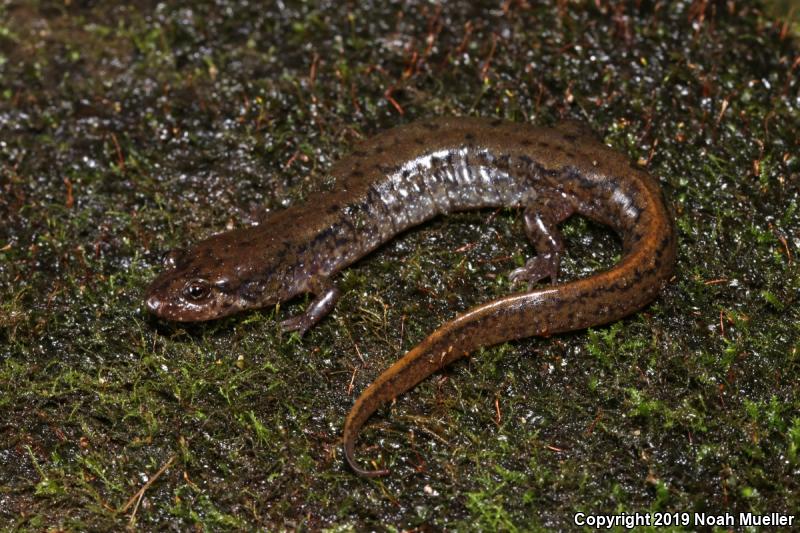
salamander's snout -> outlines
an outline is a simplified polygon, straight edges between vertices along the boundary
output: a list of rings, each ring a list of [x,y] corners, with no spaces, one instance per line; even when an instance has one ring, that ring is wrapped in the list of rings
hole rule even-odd
[[[146,299],[145,305],[148,311],[154,315],[158,315],[161,308],[162,307],[162,303],[158,296],[151,294]]]
[[[183,283],[174,270],[165,272],[154,281],[147,290],[145,297],[145,306],[148,311],[159,318],[172,321],[183,321],[196,320],[196,306],[191,302],[186,302],[181,290]]]
[[[168,320],[179,320],[179,312],[181,307],[180,296],[174,294],[168,275],[162,275],[151,284],[147,291],[145,298],[145,308],[152,314],[160,318]]]

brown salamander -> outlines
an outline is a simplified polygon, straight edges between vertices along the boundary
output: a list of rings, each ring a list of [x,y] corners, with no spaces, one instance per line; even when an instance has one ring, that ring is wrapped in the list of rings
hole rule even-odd
[[[626,158],[584,133],[578,125],[569,122],[554,129],[476,118],[444,118],[417,122],[389,130],[365,142],[331,168],[334,190],[313,194],[305,203],[274,213],[260,225],[214,235],[186,251],[171,252],[164,261],[168,267],[150,286],[145,304],[156,316],[175,321],[202,321],[249,309],[271,306],[307,292],[314,298],[304,313],[281,322],[283,329],[304,332],[330,312],[340,295],[331,277],[400,232],[438,215],[457,211],[502,206],[522,206],[526,232],[538,254],[510,274],[511,281],[533,283],[549,278],[551,285],[502,297],[472,309],[440,327],[377,378],[356,400],[345,422],[343,438],[346,459],[355,472],[369,476],[387,474],[387,470],[364,470],[356,464],[353,447],[361,427],[378,407],[406,391],[442,367],[480,347],[536,335],[547,335],[608,323],[642,308],[655,297],[673,271],[676,255],[676,233],[657,181],[631,166]],[[613,268],[583,279],[557,284],[563,244],[557,225],[576,212],[612,228],[622,239],[623,257]]]

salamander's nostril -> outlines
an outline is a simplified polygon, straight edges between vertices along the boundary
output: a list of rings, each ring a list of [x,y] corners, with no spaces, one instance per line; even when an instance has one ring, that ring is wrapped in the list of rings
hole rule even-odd
[[[146,301],[146,306],[149,311],[154,314],[158,314],[158,312],[161,306],[161,301],[155,296],[149,296]]]

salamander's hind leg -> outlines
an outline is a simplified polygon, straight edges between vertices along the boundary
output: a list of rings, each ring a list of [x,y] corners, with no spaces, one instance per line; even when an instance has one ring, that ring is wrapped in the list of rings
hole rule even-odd
[[[340,292],[330,280],[326,279],[312,284],[311,293],[314,294],[314,298],[307,308],[304,313],[289,318],[279,323],[284,331],[298,331],[301,336],[308,330],[328,314],[334,307],[340,296]]]
[[[540,195],[536,200],[525,206],[524,217],[526,234],[536,249],[537,255],[527,261],[525,265],[512,271],[509,276],[513,284],[524,282],[533,284],[549,277],[551,283],[556,283],[559,272],[561,257],[564,249],[562,237],[557,225],[571,216],[577,210],[569,198],[558,192],[554,192]]]

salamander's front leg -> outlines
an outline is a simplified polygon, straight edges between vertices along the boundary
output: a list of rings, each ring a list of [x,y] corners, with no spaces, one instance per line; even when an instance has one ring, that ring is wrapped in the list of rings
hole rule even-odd
[[[304,313],[288,318],[280,323],[283,331],[298,331],[301,336],[308,330],[328,314],[334,307],[340,296],[340,292],[331,281],[326,278],[312,283],[311,292],[314,296],[314,298],[307,308]]]
[[[536,249],[537,255],[527,261],[525,265],[512,271],[509,276],[513,284],[524,282],[533,284],[549,277],[551,283],[556,283],[560,267],[561,256],[564,249],[562,237],[557,225],[571,216],[577,210],[569,198],[562,193],[555,191],[543,193],[525,207],[524,216],[526,234]]]

